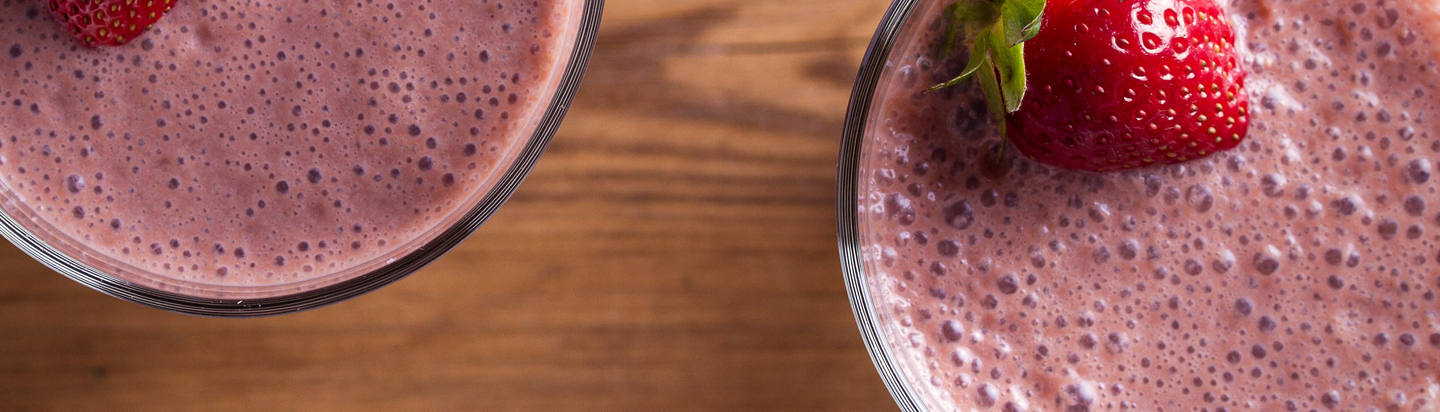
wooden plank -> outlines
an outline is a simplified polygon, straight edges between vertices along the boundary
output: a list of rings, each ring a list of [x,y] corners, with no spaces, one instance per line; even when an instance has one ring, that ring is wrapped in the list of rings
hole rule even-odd
[[[546,155],[510,203],[463,245],[413,277],[366,296],[320,310],[267,319],[215,320],[168,314],[103,296],[47,270],[7,244],[0,247],[0,411],[257,410],[581,410],[808,411],[886,410],[894,408],[862,347],[841,283],[833,226],[834,171],[841,122],[860,56],[887,4],[872,0],[677,0],[611,0],[598,47],[574,108]]]

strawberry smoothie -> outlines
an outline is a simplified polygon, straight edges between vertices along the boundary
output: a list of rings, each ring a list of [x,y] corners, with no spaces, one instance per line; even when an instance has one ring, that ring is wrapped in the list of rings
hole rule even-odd
[[[455,223],[489,192],[533,133],[552,96],[575,44],[582,6],[575,0],[377,2],[184,0],[142,37],[125,46],[87,49],[65,34],[35,0],[0,0],[0,161],[0,209],[56,249],[127,282],[198,297],[249,298],[276,296],[330,285],[361,275],[412,252]]]
[[[1430,1],[1235,0],[1225,6],[1235,22],[1253,110],[1249,136],[1239,147],[1212,157],[1173,166],[1104,174],[1064,171],[1006,152],[1003,161],[994,161],[1000,143],[976,84],[928,93],[922,89],[955,76],[967,56],[936,60],[944,1],[922,1],[890,55],[869,116],[860,167],[860,244],[868,277],[865,281],[885,344],[905,381],[929,410],[1078,411],[1429,411],[1440,407],[1440,212],[1435,163],[1440,156],[1440,88],[1437,70],[1440,6]]]

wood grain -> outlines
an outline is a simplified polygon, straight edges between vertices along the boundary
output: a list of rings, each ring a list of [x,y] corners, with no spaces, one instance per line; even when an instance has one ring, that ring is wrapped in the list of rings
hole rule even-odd
[[[887,4],[882,0],[610,0],[591,67],[570,116],[528,180],[494,218],[456,250],[410,278],[361,298],[314,311],[268,319],[216,320],[170,314],[113,299],[50,272],[6,243],[0,252],[0,411],[261,410],[327,410],[826,411],[894,409],[864,350],[846,300],[837,257],[833,219],[835,161],[845,106],[862,53]]]

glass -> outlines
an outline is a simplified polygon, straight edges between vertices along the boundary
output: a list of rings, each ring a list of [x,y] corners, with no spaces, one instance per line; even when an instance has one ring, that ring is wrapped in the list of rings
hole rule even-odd
[[[1061,170],[1012,153],[995,157],[1000,141],[974,81],[932,92],[923,90],[958,74],[967,56],[941,57],[945,1],[896,0],[875,36],[855,84],[839,162],[837,197],[839,250],[854,314],[876,368],[902,410],[1076,410],[1108,405],[1167,405],[1197,411],[1219,400],[1253,399],[1258,410],[1302,407],[1419,409],[1435,400],[1411,376],[1429,373],[1440,334],[1424,322],[1381,323],[1382,319],[1410,319],[1433,308],[1434,293],[1419,294],[1414,285],[1434,285],[1434,243],[1423,230],[1434,223],[1433,152],[1440,149],[1433,126],[1401,126],[1389,115],[1404,106],[1413,120],[1435,106],[1420,104],[1435,77],[1411,76],[1407,70],[1435,53],[1431,44],[1378,61],[1361,49],[1362,65],[1337,65],[1336,72],[1367,80],[1313,87],[1314,64],[1264,57],[1295,44],[1341,44],[1347,35],[1313,28],[1357,11],[1317,8],[1318,3],[1221,2],[1247,48],[1236,51],[1250,81],[1250,137],[1233,150],[1180,164],[1109,173]],[[1389,35],[1419,3],[1401,3],[1393,10],[1364,10],[1393,19],[1370,27],[1377,39]],[[1365,373],[1375,391],[1351,391],[1340,386],[1357,370],[1335,359],[1362,359],[1354,364],[1385,365]],[[1313,61],[1346,60],[1355,50],[1316,48]],[[1367,300],[1418,303],[1364,306],[1338,303],[1364,292]],[[1338,318],[1360,319],[1349,332],[1325,327]],[[1198,375],[1177,380],[1169,375],[1188,367]],[[1280,362],[1309,373],[1278,372]],[[1200,388],[1206,379],[1223,391]],[[1295,96],[1282,106],[1276,95]],[[1350,106],[1342,117],[1328,114]]]
[[[564,33],[554,33],[564,37],[556,60],[557,68],[549,87],[539,99],[528,122],[519,126],[517,136],[531,136],[527,139],[518,139],[501,155],[495,168],[473,193],[461,197],[464,205],[445,215],[431,229],[367,262],[323,276],[288,284],[253,286],[213,285],[161,279],[164,275],[138,275],[128,272],[153,273],[71,243],[80,243],[55,235],[63,245],[52,245],[32,230],[53,230],[33,219],[5,212],[15,208],[13,195],[0,196],[10,207],[0,209],[0,233],[23,251],[52,269],[82,284],[112,296],[143,305],[184,314],[219,317],[259,317],[296,312],[339,302],[380,288],[415,272],[435,260],[465,239],[495,213],[524,179],[556,131],[573,99],[591,54],[602,13],[604,0],[578,0],[568,6]]]
[[[932,14],[940,2],[924,2],[917,0],[895,0],[887,11],[866,52],[853,90],[844,128],[838,171],[837,212],[839,250],[849,299],[868,352],[882,379],[901,410],[908,412],[939,409],[941,404],[928,393],[920,391],[915,383],[916,370],[906,362],[897,361],[889,342],[893,339],[883,325],[890,325],[889,315],[877,310],[876,295],[871,292],[875,281],[867,277],[867,260],[862,253],[860,208],[861,194],[867,192],[860,177],[867,173],[869,159],[866,155],[867,138],[875,126],[876,98],[888,86],[884,80],[894,76],[889,60],[893,49],[903,49],[905,40],[913,38],[920,25],[910,17]]]

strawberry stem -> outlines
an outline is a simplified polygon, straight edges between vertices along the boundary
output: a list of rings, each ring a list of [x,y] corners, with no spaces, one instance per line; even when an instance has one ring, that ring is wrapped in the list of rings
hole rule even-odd
[[[963,36],[971,49],[971,59],[960,74],[942,84],[932,86],[926,91],[933,91],[955,85],[977,75],[985,96],[985,102],[1002,142],[995,154],[997,162],[1005,154],[1005,113],[1017,111],[1025,97],[1025,42],[1040,33],[1040,25],[1045,9],[1045,0],[960,0],[945,7],[945,37],[940,44],[940,58],[945,59]]]
[[[1023,42],[1035,36],[1039,31],[1046,0],[960,0],[945,7],[946,32],[942,42],[941,58],[946,58],[963,36],[970,50],[969,62],[957,77],[927,89],[931,91],[952,86],[978,75],[988,108],[1002,138],[1006,135],[1005,114],[1019,110],[1026,90],[1026,83]]]

